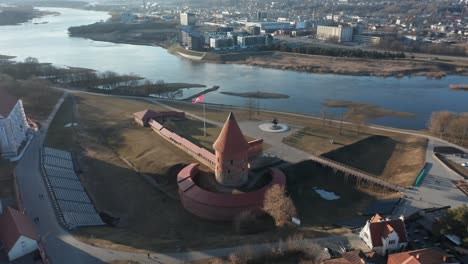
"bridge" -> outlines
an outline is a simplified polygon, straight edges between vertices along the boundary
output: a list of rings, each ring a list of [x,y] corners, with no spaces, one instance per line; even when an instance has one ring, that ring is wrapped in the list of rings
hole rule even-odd
[[[386,190],[389,190],[399,192],[403,190],[403,187],[378,178],[379,177],[349,166],[321,156],[310,156],[309,159],[322,165],[323,166],[328,167],[332,169],[336,172],[337,171],[344,173],[346,180],[350,176],[355,177],[358,185],[364,182],[377,186]]]

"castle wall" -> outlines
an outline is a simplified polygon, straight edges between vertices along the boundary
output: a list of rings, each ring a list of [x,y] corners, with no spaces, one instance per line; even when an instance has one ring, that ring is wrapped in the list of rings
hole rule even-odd
[[[184,208],[193,214],[201,218],[217,221],[231,221],[242,212],[246,210],[261,210],[265,194],[267,190],[276,184],[283,186],[286,184],[286,176],[278,169],[274,168],[270,171],[272,178],[271,182],[262,188],[255,191],[244,193],[220,193],[210,192],[203,189],[195,184],[193,177],[197,175],[199,164],[192,163],[180,171],[177,178],[179,190],[180,199]]]

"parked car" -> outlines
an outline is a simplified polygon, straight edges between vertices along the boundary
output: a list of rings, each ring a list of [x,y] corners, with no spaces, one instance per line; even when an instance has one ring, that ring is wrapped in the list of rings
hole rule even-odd
[[[466,167],[468,167],[468,162],[463,162],[465,163],[461,163],[461,166]]]

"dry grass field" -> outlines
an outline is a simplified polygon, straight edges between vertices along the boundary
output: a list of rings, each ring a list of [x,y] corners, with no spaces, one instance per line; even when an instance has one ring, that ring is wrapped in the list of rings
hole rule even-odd
[[[70,122],[73,104],[71,100],[66,101],[53,123],[46,142],[52,146],[71,150],[80,155],[81,180],[98,210],[120,218],[120,224],[116,227],[93,227],[80,229],[73,233],[79,240],[101,247],[138,252],[156,251],[161,252],[173,252],[179,249],[185,250],[207,248],[223,247],[249,243],[275,241],[296,231],[290,229],[270,231],[252,235],[238,235],[230,223],[216,223],[202,220],[186,212],[177,199],[176,174],[183,164],[196,162],[193,158],[158,135],[149,128],[140,127],[134,123],[132,113],[145,109],[168,110],[145,101],[76,93],[74,97],[76,104],[74,119],[79,125],[73,129],[65,129],[63,125]],[[381,195],[356,189],[328,170],[299,165],[287,171],[288,175],[300,176],[299,184],[291,185],[290,192],[297,204],[300,216],[305,224],[300,230],[307,237],[324,236],[320,226],[343,219],[343,213],[350,217],[356,217],[361,210]],[[203,137],[203,123],[199,121],[187,120],[185,124],[174,121],[169,126],[206,147],[211,145],[221,128],[208,127],[208,140]],[[267,120],[277,116],[281,121],[304,125],[303,121],[311,122],[310,126],[320,124],[320,121],[285,115],[262,113],[254,118]],[[323,200],[314,193],[311,187],[319,187],[336,193],[343,198],[332,202]],[[229,111],[207,107],[207,118],[224,122]],[[161,188],[154,188],[121,159],[126,158],[138,171],[154,178]],[[195,113],[202,113],[199,105],[185,104],[183,110]],[[247,120],[250,114],[245,110],[235,110],[236,119]],[[359,140],[351,138],[347,142]]]
[[[326,157],[381,177],[384,179],[403,186],[410,186],[414,181],[417,176],[424,165],[427,142],[424,138],[374,130],[362,129],[366,132],[358,132],[355,130],[343,129],[340,136],[339,127],[336,125],[332,127],[328,126],[320,127],[307,127],[286,138],[284,142],[295,147],[315,155],[322,155]]]
[[[81,154],[80,165],[83,172],[80,176],[83,183],[97,209],[122,219],[118,227],[93,227],[80,229],[73,234],[80,240],[101,247],[140,252],[155,251],[162,252],[167,251],[172,252],[180,248],[189,250],[194,249],[219,247],[275,240],[291,233],[287,230],[280,232],[269,232],[246,236],[237,234],[231,223],[215,223],[202,220],[190,214],[183,209],[179,201],[170,197],[177,197],[176,174],[181,165],[196,161],[190,156],[158,135],[149,128],[144,128],[134,124],[132,113],[143,109],[166,110],[152,104],[142,101],[85,94],[76,94],[77,111],[76,122],[80,124],[75,130],[71,130],[72,136],[56,135],[63,132],[63,122],[68,122],[69,110],[60,111],[57,117],[57,125],[52,126],[47,139],[53,146],[65,148],[67,143],[74,152]],[[166,192],[152,186],[121,160],[122,156],[141,172],[153,177]],[[68,103],[63,107],[69,107]],[[170,191],[172,195],[165,193]]]
[[[336,160],[374,174],[392,182],[405,186],[410,186],[424,165],[427,142],[424,138],[379,130],[370,128],[364,125],[343,123],[340,130],[340,123],[334,123],[327,120],[309,118],[300,116],[262,111],[258,114],[254,111],[252,119],[259,120],[271,120],[275,117],[282,122],[304,127],[299,131],[284,139],[284,143],[315,155],[320,155],[334,151],[332,155],[328,156]],[[233,110],[237,120],[249,120],[249,109],[232,109],[213,106],[206,106],[206,117],[216,121],[223,122],[228,112]],[[203,115],[202,106],[178,102],[164,102],[168,105],[198,115]],[[370,136],[383,136],[369,140]]]

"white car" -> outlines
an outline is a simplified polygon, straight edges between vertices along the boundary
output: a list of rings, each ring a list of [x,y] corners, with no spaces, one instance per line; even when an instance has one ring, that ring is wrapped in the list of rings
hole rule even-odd
[[[463,162],[465,163],[461,163],[461,166],[466,167],[468,167],[468,162]]]

